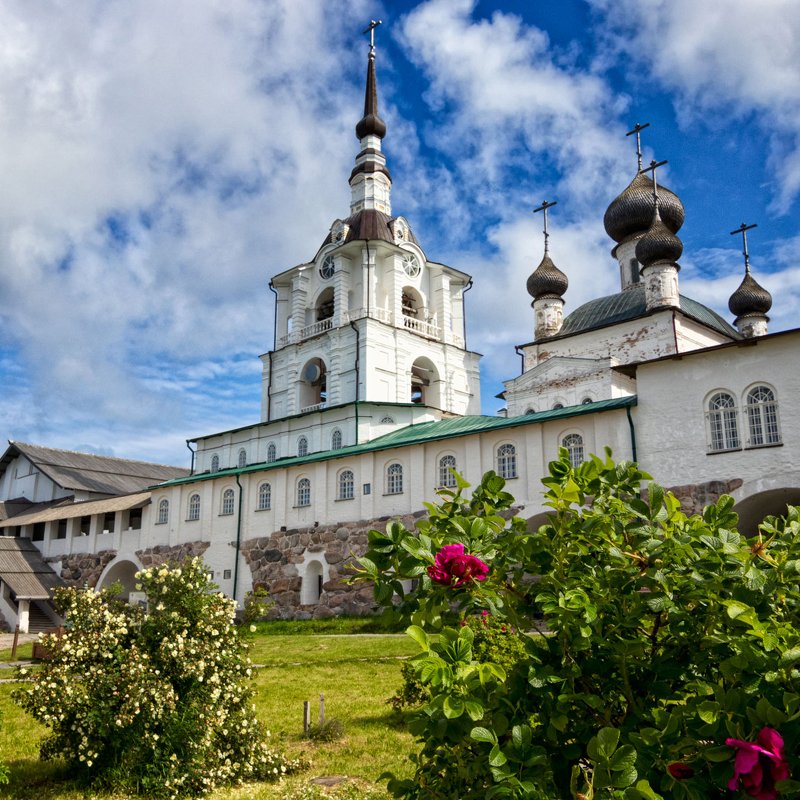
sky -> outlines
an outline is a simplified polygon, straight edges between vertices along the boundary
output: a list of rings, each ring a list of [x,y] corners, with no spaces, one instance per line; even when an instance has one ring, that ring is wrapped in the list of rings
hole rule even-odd
[[[428,258],[472,274],[475,287],[466,295],[469,348],[482,353],[482,410],[494,415],[503,403],[493,397],[520,368],[513,346],[533,340],[533,314],[523,286],[542,256],[542,219],[531,211],[544,200],[559,202],[549,215],[551,256],[570,279],[564,312],[619,289],[618,268],[601,221],[606,208],[637,172],[633,124],[651,123],[642,135],[644,159],[668,160],[658,179],[678,194],[686,208],[680,290],[732,320],[726,302],[743,276],[742,238],[728,234],[746,221],[754,277],[774,295],[770,332],[797,327],[800,274],[800,19],[795,0],[730,0],[719,4],[684,0],[236,0],[5,0],[0,6],[0,438],[188,466],[186,440],[259,421],[262,354],[273,347],[273,301],[268,278],[313,257],[334,219],[349,215],[349,176],[358,147],[353,127],[362,114],[368,40],[361,32],[372,18],[383,20],[376,37],[380,113],[389,127],[383,145],[393,179],[392,210],[408,219]]]

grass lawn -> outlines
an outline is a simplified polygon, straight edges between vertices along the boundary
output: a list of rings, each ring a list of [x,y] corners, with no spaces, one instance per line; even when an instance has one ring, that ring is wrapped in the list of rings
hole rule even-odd
[[[379,635],[259,634],[254,636],[251,659],[264,667],[256,671],[254,681],[259,718],[270,727],[274,745],[291,756],[301,756],[312,763],[307,771],[280,784],[252,784],[210,795],[215,800],[232,799],[276,800],[302,796],[299,790],[317,776],[345,775],[371,782],[386,769],[409,775],[411,765],[406,758],[412,747],[412,739],[397,722],[385,700],[399,688],[401,658],[418,652],[415,644],[405,635]],[[46,731],[13,703],[10,691],[20,684],[2,683],[0,687],[0,712],[3,716],[0,731],[0,760],[11,765],[11,784],[0,788],[0,796],[31,800],[85,800],[90,796],[71,782],[62,765],[38,761],[38,743]],[[318,719],[320,693],[325,694],[326,719],[337,718],[344,724],[344,737],[331,743],[314,743],[302,737],[303,701],[311,701],[312,723]],[[103,795],[107,799],[124,800],[122,795]],[[302,800],[316,796],[306,791]]]

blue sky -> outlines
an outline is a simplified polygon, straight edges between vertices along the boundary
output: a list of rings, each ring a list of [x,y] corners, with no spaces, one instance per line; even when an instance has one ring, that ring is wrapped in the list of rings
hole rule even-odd
[[[770,331],[795,327],[800,287],[800,15],[793,0],[698,2],[694,0],[432,0],[382,3],[365,0],[142,0],[136,3],[82,0],[72,2],[7,0],[0,7],[0,437],[178,464],[188,463],[185,439],[258,421],[261,354],[272,347],[271,275],[312,258],[333,220],[348,214],[350,172],[357,149],[353,128],[361,113],[367,47],[361,31],[372,17],[384,21],[377,34],[380,110],[389,127],[383,144],[393,176],[393,211],[408,218],[428,256],[473,274],[475,287],[468,295],[469,347],[482,353],[484,413],[495,413],[500,382],[519,370],[514,345],[532,340],[532,312],[523,285],[542,255],[541,220],[530,213],[543,199],[559,201],[550,218],[552,257],[570,279],[565,311],[618,288],[618,273],[602,223],[604,209],[636,173],[635,142],[624,134],[637,122],[652,124],[643,135],[644,157],[670,160],[660,176],[686,206],[680,290],[730,318],[726,300],[742,278],[741,241],[728,233],[742,222],[759,224],[749,237],[754,274],[775,298]]]

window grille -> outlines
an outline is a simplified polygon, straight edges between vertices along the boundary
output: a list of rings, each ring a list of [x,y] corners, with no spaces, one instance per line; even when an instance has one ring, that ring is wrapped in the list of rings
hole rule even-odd
[[[444,455],[439,462],[439,486],[448,488],[452,488],[456,487],[457,483],[455,476],[451,471],[456,469],[456,460],[454,455]]]
[[[168,522],[169,514],[169,502],[166,498],[159,501],[158,512],[158,524],[165,524]]]
[[[499,446],[497,450],[497,472],[499,476],[508,479],[517,477],[516,454],[515,445],[507,443]]]
[[[583,439],[580,434],[573,433],[566,435],[562,441],[562,446],[568,450],[569,458],[571,464],[573,468],[577,468],[584,460],[584,448]]]
[[[234,504],[235,494],[233,488],[229,488],[224,490],[222,497],[221,511],[221,515],[232,515],[234,512]]]
[[[388,494],[398,494],[403,493],[403,468],[401,464],[397,463],[393,463],[387,469],[386,492]]]
[[[746,402],[746,407],[750,441],[750,446],[759,446],[780,443],[781,439],[778,418],[777,404],[774,393],[769,387],[761,385],[755,387],[748,392]]]
[[[189,499],[187,519],[191,521],[198,520],[200,517],[200,494],[192,494]]]
[[[716,452],[734,449],[738,449],[740,445],[737,417],[737,412],[734,397],[724,392],[718,392],[710,399],[708,409],[708,419],[710,438],[709,448],[711,452]]]
[[[297,484],[297,501],[296,505],[299,507],[303,507],[310,506],[311,502],[311,489],[310,480],[307,478],[301,478]]]
[[[266,482],[259,485],[258,490],[258,510],[269,510],[271,507],[271,487],[270,483]]]
[[[337,499],[342,500],[349,500],[354,498],[354,474],[352,470],[346,469],[339,473],[338,480],[338,486]]]

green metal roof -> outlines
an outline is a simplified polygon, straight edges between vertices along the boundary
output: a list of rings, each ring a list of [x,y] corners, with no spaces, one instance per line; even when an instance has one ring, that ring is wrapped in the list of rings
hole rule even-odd
[[[645,288],[642,284],[612,295],[592,300],[579,307],[565,318],[561,329],[557,335],[551,338],[558,338],[604,327],[645,316],[649,313],[646,306]],[[680,295],[680,310],[688,316],[713,329],[733,339],[740,339],[740,334],[718,314],[706,306],[690,298]]]
[[[637,405],[636,396],[624,397],[533,413],[510,418],[494,417],[481,415],[458,417],[406,426],[365,443],[332,450],[319,451],[302,457],[289,457],[239,468],[231,468],[212,473],[206,472],[169,481],[150,488],[162,488],[213,479],[221,477],[268,471],[360,455],[366,453],[393,449],[474,434],[494,431],[615,410]]]

